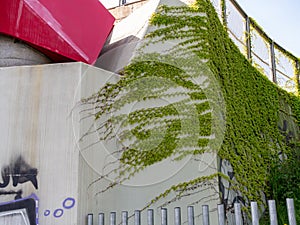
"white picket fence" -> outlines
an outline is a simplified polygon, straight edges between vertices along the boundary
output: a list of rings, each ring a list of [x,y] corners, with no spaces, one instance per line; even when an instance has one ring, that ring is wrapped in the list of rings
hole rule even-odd
[[[289,225],[296,225],[296,219],[295,214],[294,203],[293,199],[288,198],[286,200]],[[278,225],[277,217],[275,200],[269,200],[268,205],[270,221],[270,225]],[[87,225],[105,225],[105,219],[104,221],[105,213],[98,213],[98,221],[94,223],[94,214],[87,214]],[[251,202],[251,215],[252,225],[259,225],[259,213],[258,206],[256,202]],[[241,203],[234,203],[234,209],[235,225],[242,225],[243,223],[241,207]],[[218,224],[223,225],[227,224],[226,221],[225,209],[223,204],[219,204],[217,207],[218,215]],[[210,225],[209,206],[207,205],[202,205],[202,225]],[[194,206],[187,206],[187,225],[195,225]],[[174,225],[182,225],[181,216],[181,208],[177,206],[174,210]],[[161,225],[168,225],[168,210],[165,208],[161,208]],[[154,225],[154,209],[147,209],[147,225]],[[134,225],[141,225],[141,210],[135,210],[134,215]],[[128,225],[128,212],[124,210],[121,214],[121,225]],[[117,216],[115,211],[110,213],[109,225],[117,225]]]

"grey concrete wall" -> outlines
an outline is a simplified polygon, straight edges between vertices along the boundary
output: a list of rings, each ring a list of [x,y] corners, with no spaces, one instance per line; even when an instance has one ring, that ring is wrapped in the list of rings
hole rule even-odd
[[[0,177],[0,203],[13,201],[18,194],[24,197],[34,194],[38,197],[38,212],[40,224],[46,225],[85,224],[86,214],[92,212],[96,215],[100,211],[109,212],[127,210],[131,213],[135,210],[143,207],[156,196],[172,185],[198,177],[216,172],[217,164],[215,154],[207,154],[203,155],[202,161],[209,162],[210,167],[202,168],[197,161],[187,160],[180,162],[165,161],[139,173],[132,179],[115,188],[100,194],[98,193],[110,183],[110,178],[95,182],[102,174],[107,159],[116,148],[119,140],[113,140],[109,142],[99,142],[99,137],[95,131],[81,141],[82,136],[93,126],[93,117],[84,118],[81,106],[77,104],[81,98],[89,96],[94,93],[108,81],[113,82],[118,81],[118,76],[110,72],[80,63],[59,64],[32,66],[6,67],[0,68],[0,117],[1,123],[0,132],[2,143],[0,153],[0,170],[5,176]],[[203,199],[202,203],[208,203],[212,210],[218,204],[217,182],[211,187],[205,188],[198,193],[196,199]],[[184,207],[195,200],[195,196],[190,196],[169,205],[171,210],[175,205]],[[155,209],[175,195],[172,195],[153,205]],[[14,172],[16,176],[22,175],[23,180],[18,182],[14,185],[13,180]],[[19,165],[24,169],[25,175],[16,169]],[[197,215],[201,212],[200,205],[196,205]],[[9,168],[9,173],[5,174],[6,168]],[[10,181],[5,184],[7,177]],[[92,110],[95,105],[91,105]],[[160,217],[156,217],[157,222]]]
[[[78,215],[83,213],[78,210],[80,203],[79,189],[78,184],[79,180],[85,178],[78,175],[80,149],[77,144],[80,131],[79,118],[76,105],[81,98],[83,93],[90,93],[103,84],[110,74],[104,71],[79,63],[70,63],[66,64],[58,64],[34,66],[4,67],[0,69],[0,134],[2,143],[0,149],[0,168],[1,172],[0,183],[0,205],[6,202],[14,203],[16,197],[24,198],[34,194],[38,199],[39,224],[47,225],[84,224],[83,221],[77,223]],[[18,220],[17,215],[13,218],[9,216],[4,217],[4,212],[0,212],[0,220],[13,221]],[[21,177],[15,185],[16,177]]]
[[[0,67],[14,66],[27,65],[34,65],[51,63],[51,60],[41,53],[23,42],[6,35],[0,34]]]
[[[103,48],[100,56],[96,62],[94,66],[108,70],[114,72],[118,72],[122,70],[125,66],[129,64],[132,59],[138,54],[137,50],[143,43],[144,36],[157,28],[149,25],[149,20],[153,14],[157,9],[159,5],[178,6],[183,6],[187,4],[187,0],[183,1],[177,0],[150,0],[134,11],[128,16],[115,25]],[[151,46],[150,49],[151,52],[160,52],[164,49],[163,44],[169,47],[167,43],[157,43],[157,46]],[[177,40],[171,40],[176,43]],[[119,7],[121,11],[123,7]]]

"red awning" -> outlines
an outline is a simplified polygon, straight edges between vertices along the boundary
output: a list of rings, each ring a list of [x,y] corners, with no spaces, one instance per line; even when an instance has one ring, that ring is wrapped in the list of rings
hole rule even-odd
[[[22,40],[32,45],[48,56],[56,62],[73,60],[93,64],[96,60],[112,28],[115,19],[103,5],[97,0],[74,0],[70,1],[56,0],[0,0],[0,33],[6,34]]]

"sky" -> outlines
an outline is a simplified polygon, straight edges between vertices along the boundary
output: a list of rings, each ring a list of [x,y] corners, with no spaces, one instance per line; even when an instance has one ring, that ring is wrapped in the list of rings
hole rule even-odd
[[[300,0],[236,0],[239,4],[249,16],[253,18],[274,41],[297,57],[300,57]]]

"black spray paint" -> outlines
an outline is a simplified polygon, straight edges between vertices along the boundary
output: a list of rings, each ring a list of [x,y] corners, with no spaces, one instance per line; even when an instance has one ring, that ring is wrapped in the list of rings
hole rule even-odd
[[[35,188],[36,189],[38,189],[38,184],[37,177],[38,171],[37,169],[32,167],[24,160],[22,156],[20,156],[8,166],[3,167],[1,171],[2,182],[0,182],[0,188],[4,188],[8,186],[10,181],[10,179],[12,179],[12,183],[15,188],[18,184],[22,184],[27,182],[31,182]]]

